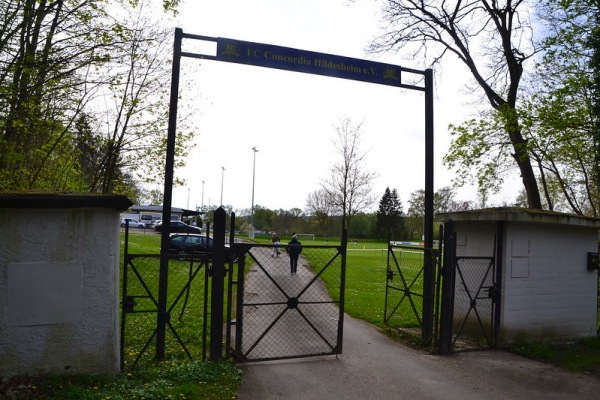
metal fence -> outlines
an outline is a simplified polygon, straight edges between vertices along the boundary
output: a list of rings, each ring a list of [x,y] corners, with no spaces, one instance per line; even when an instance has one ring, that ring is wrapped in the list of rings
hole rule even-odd
[[[209,272],[207,260],[171,258],[169,262],[169,271],[167,297],[167,312],[170,317],[167,323],[164,349],[165,359],[206,359],[208,345],[206,332],[210,322],[207,304],[209,281]],[[156,360],[158,304],[158,292],[160,269],[160,255],[138,255],[126,254],[122,275],[121,354],[122,368],[131,368],[141,363],[153,362]]]
[[[455,268],[455,276],[452,332],[453,336],[452,345],[453,351],[489,348],[493,347],[495,343],[494,320],[494,301],[497,294],[494,288],[495,270],[495,257],[456,257]]]
[[[342,353],[342,339],[344,296],[344,258],[341,246],[302,246],[302,253],[299,258],[296,272],[292,273],[290,258],[284,250],[277,254],[277,246],[267,245],[248,245],[244,257],[238,265],[237,273],[230,282],[237,285],[237,290],[229,290],[236,294],[234,314],[230,319],[231,343],[228,347],[235,358],[242,361],[272,360],[334,354]]]
[[[427,322],[423,319],[425,296],[425,268],[430,267],[434,272],[432,277],[435,281],[439,275],[439,249],[393,245],[389,245],[388,250],[388,258],[384,318],[384,322],[387,326],[405,334],[427,341],[431,339],[426,333],[429,329],[423,325]],[[433,330],[437,329],[437,301],[430,301],[425,307],[432,307],[430,311],[433,315]],[[434,330],[433,337],[438,336]],[[430,262],[425,262],[428,257]]]
[[[143,364],[186,359],[218,360],[224,356],[234,356],[239,360],[277,359],[341,353],[342,345],[345,268],[345,246],[303,246],[296,273],[291,274],[290,259],[282,246],[278,255],[275,246],[249,243],[233,243],[233,236],[225,237],[224,210],[218,213],[220,225],[216,225],[214,233],[215,245],[211,252],[194,256],[149,254],[129,254],[128,249],[128,231],[125,236],[125,251],[121,279],[121,369],[131,369]],[[168,261],[166,275],[164,267],[165,257]],[[232,213],[231,220],[233,225],[236,216]]]

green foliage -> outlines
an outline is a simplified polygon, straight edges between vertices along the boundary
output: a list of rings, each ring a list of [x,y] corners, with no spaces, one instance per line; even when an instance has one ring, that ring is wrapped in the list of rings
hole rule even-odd
[[[457,175],[453,178],[453,182],[459,186],[476,183],[481,196],[487,197],[488,193],[495,193],[499,191],[505,178],[511,171],[516,166],[510,157],[510,145],[504,137],[505,134],[497,111],[488,111],[483,114],[481,119],[471,119],[458,126],[450,125],[449,130],[453,138],[449,151],[443,158],[444,164],[457,171]]]
[[[386,22],[386,32],[371,45],[372,50],[380,52],[399,49],[405,46],[416,49],[411,55],[420,54],[433,65],[437,63],[445,56],[457,56],[467,67],[482,96],[489,101],[490,109],[500,111],[493,117],[500,117],[498,125],[482,125],[474,119],[460,128],[454,127],[449,128],[459,137],[453,141],[450,155],[445,161],[451,165],[457,165],[460,176],[458,182],[471,178],[471,173],[476,172],[475,179],[480,181],[482,193],[497,188],[498,182],[490,179],[498,165],[502,169],[510,165],[505,163],[511,156],[515,159],[528,199],[528,206],[532,208],[542,208],[537,179],[531,161],[531,155],[527,153],[527,139],[522,135],[520,123],[515,113],[522,96],[521,86],[528,62],[535,56],[536,47],[532,42],[532,13],[528,3],[520,2],[492,2],[483,7],[477,2],[408,2],[386,1],[381,12]],[[485,130],[495,134],[490,137],[491,143],[486,142]],[[476,37],[485,37],[485,41],[475,41]],[[515,25],[506,21],[520,21]]]
[[[115,377],[82,375],[56,375],[40,377],[19,377],[0,382],[0,394],[11,393],[8,398],[23,399],[99,400],[162,399],[196,399],[229,400],[236,397],[241,381],[240,370],[230,363],[224,362],[202,362],[198,361],[181,364],[173,363],[159,363],[141,370],[121,373]]]
[[[594,78],[598,76],[598,65],[593,64],[594,56],[598,51],[594,40],[599,10],[597,3],[584,0],[566,2],[551,0],[539,7],[549,33],[543,42],[543,57],[536,67],[538,72],[533,95],[524,102],[520,116],[528,130],[531,152],[540,172],[540,182],[545,194],[547,208],[597,217],[600,209],[598,162],[600,155],[598,136],[598,109],[596,100]]]
[[[166,144],[166,125],[168,110],[171,30],[165,20],[159,21],[147,2],[123,0],[118,2],[98,1],[87,2],[70,0],[46,2],[1,2],[0,9],[3,22],[0,54],[5,62],[0,67],[0,138],[0,190],[55,190],[75,192],[120,193],[139,198],[139,183],[155,182],[162,179]],[[181,166],[195,132],[183,122],[179,127],[176,153],[176,166]],[[175,12],[180,1],[163,1],[164,11]],[[102,96],[112,98],[108,102]]]
[[[509,350],[516,353],[529,358],[542,361],[547,362],[572,371],[589,373],[600,378],[600,336],[588,338],[573,342],[558,343],[545,341],[531,340],[525,337],[518,338],[518,340],[509,347]]]
[[[386,189],[379,203],[379,208],[376,214],[377,218],[375,231],[385,237],[389,240],[394,239],[401,239],[404,235],[404,226],[403,205],[395,188],[391,192],[388,186]]]

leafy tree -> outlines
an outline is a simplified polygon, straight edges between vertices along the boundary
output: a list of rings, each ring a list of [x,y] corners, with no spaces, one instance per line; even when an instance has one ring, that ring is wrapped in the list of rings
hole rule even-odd
[[[404,216],[402,203],[395,188],[391,191],[387,186],[384,194],[379,202],[379,208],[376,214],[376,223],[375,232],[386,235],[388,241],[394,238],[401,238],[404,234]]]
[[[408,201],[408,208],[406,220],[407,229],[412,238],[417,235],[422,237],[425,211],[425,191],[421,189],[412,193]],[[469,210],[473,208],[473,202],[469,201],[458,201],[455,199],[456,195],[455,191],[451,187],[447,186],[440,189],[434,193],[434,214],[449,212]]]
[[[0,156],[0,189],[49,189],[74,191],[115,192],[138,196],[139,177],[156,180],[164,158],[164,128],[167,110],[165,96],[168,86],[164,80],[168,75],[168,35],[151,28],[158,25],[147,20],[149,0],[119,1],[32,0],[16,1],[0,1],[0,15],[4,18],[0,28]],[[101,93],[111,93],[117,114],[98,109]],[[192,133],[188,130],[181,133],[179,155],[185,155],[185,140],[191,139]],[[164,10],[175,12],[179,0],[162,2]],[[128,13],[136,18],[124,18]],[[101,132],[112,132],[105,136]]]
[[[348,230],[348,234],[350,238],[356,238],[365,239],[371,237],[376,221],[376,217],[374,213],[365,213],[361,212],[356,214],[352,220],[351,224]]]
[[[598,216],[599,206],[597,171],[598,167],[596,146],[598,113],[594,111],[594,82],[595,68],[593,63],[594,55],[597,51],[594,47],[593,33],[597,28],[596,20],[600,8],[596,1],[582,0],[568,2],[549,0],[539,10],[549,34],[542,42],[543,57],[536,70],[538,71],[534,94],[524,102],[521,118],[529,134],[531,151],[539,172],[540,184],[547,208],[551,210],[568,211],[583,215]]]
[[[104,138],[106,147],[90,191],[106,193],[117,191],[122,192],[115,184],[121,171],[127,171],[139,181],[151,184],[162,181],[164,174],[166,143],[166,129],[168,118],[168,106],[170,74],[170,46],[172,39],[172,29],[159,27],[168,23],[153,16],[146,2],[140,1],[137,9],[129,10],[130,14],[124,21],[124,34],[127,40],[118,46],[120,56],[117,62],[110,62],[105,79],[107,83],[103,86],[111,98],[107,103],[113,106],[106,109],[107,120]],[[194,134],[186,123],[187,119],[184,113],[178,128],[176,144],[176,167],[182,167],[184,157],[188,154]],[[177,179],[176,184],[183,183]]]
[[[254,205],[254,229],[262,231],[268,231],[273,230],[274,225],[275,227],[276,212],[265,207],[260,205]]]
[[[455,199],[456,193],[454,189],[448,186],[441,188],[434,193],[434,213],[442,213],[456,211],[464,211],[472,208],[473,203],[469,201],[458,201]],[[411,193],[409,202],[408,215],[415,215],[424,216],[425,212],[424,205],[425,192],[422,188]]]
[[[103,12],[98,10],[92,14],[89,4],[72,1],[7,1],[0,3],[0,12],[7,18],[2,27],[0,46],[0,77],[2,81],[0,93],[0,175],[3,188],[28,189],[40,187],[59,187],[65,185],[65,173],[76,166],[69,161],[70,127],[83,107],[90,99],[82,78],[90,67],[106,57],[107,42],[104,27],[101,23]]]
[[[597,136],[594,132],[598,119],[593,106],[593,83],[594,69],[590,60],[594,51],[589,39],[593,36],[598,6],[587,0],[567,2],[550,0],[538,5],[539,15],[545,23],[547,36],[538,46],[545,51],[536,68],[536,73],[529,87],[530,95],[523,96],[520,104],[515,112],[520,125],[527,138],[530,157],[536,169],[543,207],[550,210],[565,211],[594,216],[598,215],[599,204],[597,171],[598,167]],[[469,121],[458,127],[451,126],[451,130],[456,137],[450,151],[443,160],[450,166],[462,166],[456,183],[465,183],[473,171],[483,199],[488,192],[498,189],[503,177],[512,171],[510,150],[503,134],[503,118],[500,110],[483,114],[481,119]],[[514,204],[522,204],[521,198]]]
[[[334,221],[334,210],[333,203],[327,191],[323,189],[319,189],[309,194],[306,201],[306,214],[310,215],[311,219],[317,226],[318,233],[326,236],[330,234]]]
[[[331,167],[331,174],[323,180],[322,187],[332,201],[333,205],[342,216],[342,229],[349,227],[352,217],[356,214],[366,209],[373,203],[374,199],[371,194],[372,182],[377,173],[368,170],[365,165],[365,154],[361,153],[359,148],[360,144],[362,123],[354,126],[348,118],[344,118],[336,128],[337,138],[334,143],[335,149],[341,160]]]
[[[411,58],[423,55],[434,64],[448,54],[456,55],[467,67],[493,109],[498,111],[497,115],[506,140],[510,144],[511,156],[518,167],[528,198],[528,207],[540,210],[542,205],[536,177],[532,166],[528,143],[518,119],[516,110],[521,80],[523,76],[525,62],[534,54],[527,4],[523,1],[498,2],[485,0],[448,2],[439,0],[425,2],[418,0],[387,0],[383,9],[386,32],[371,44],[371,50],[375,52],[395,51],[415,45]],[[467,158],[460,159],[456,161],[468,167],[477,161]],[[458,143],[452,143],[454,149]],[[483,157],[485,153],[476,154]]]
[[[597,3],[592,18],[592,27],[587,43],[592,52],[592,56],[590,60],[590,67],[593,72],[591,86],[592,95],[593,125],[593,133],[592,131],[593,143],[594,162],[593,179],[596,186],[595,197],[597,202],[600,203],[600,7]]]

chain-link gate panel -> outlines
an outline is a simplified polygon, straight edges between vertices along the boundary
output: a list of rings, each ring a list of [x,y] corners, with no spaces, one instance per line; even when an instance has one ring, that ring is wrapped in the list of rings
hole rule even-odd
[[[232,354],[239,360],[249,361],[281,359],[333,354],[340,354],[342,345],[344,269],[341,247],[303,246],[295,274],[290,263],[290,256],[283,245],[278,255],[275,245],[252,245],[248,250],[246,256],[239,264],[238,283],[243,283],[238,292],[237,315],[232,327],[235,338],[235,347]]]
[[[486,348],[494,346],[494,300],[497,294],[494,284],[495,274],[494,257],[456,257],[456,262],[453,325],[453,350]]]
[[[423,278],[425,249],[405,246],[396,246],[390,245],[388,249],[389,260],[387,269],[386,290],[386,300],[384,312],[384,323],[388,326],[416,336],[421,336],[423,301]]]
[[[206,263],[200,260],[175,258],[169,260],[169,269],[167,299],[167,312],[169,316],[165,346],[165,359],[203,359],[206,355],[206,329],[208,322],[206,303],[208,277],[206,269]],[[123,290],[122,301],[121,359],[123,368],[131,368],[138,364],[156,361],[155,352],[157,325],[160,255],[126,255],[122,279]]]

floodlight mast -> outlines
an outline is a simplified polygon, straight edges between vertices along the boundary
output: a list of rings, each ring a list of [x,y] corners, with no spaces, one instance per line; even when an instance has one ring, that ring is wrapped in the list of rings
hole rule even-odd
[[[252,186],[252,193],[251,214],[251,219],[249,237],[250,239],[254,239],[255,235],[254,224],[254,201],[255,179],[255,172],[256,158],[256,154],[258,150],[255,145],[252,149],[253,151],[253,165]]]

